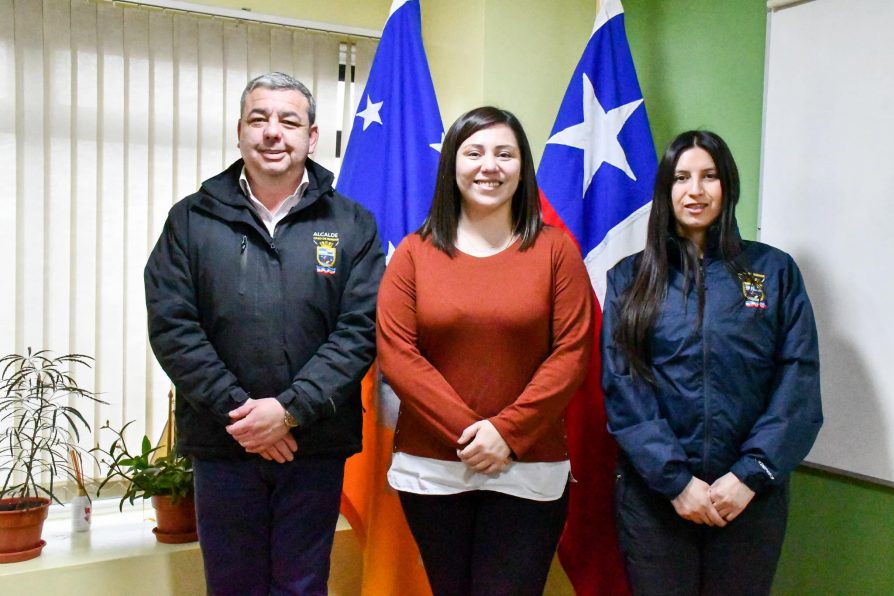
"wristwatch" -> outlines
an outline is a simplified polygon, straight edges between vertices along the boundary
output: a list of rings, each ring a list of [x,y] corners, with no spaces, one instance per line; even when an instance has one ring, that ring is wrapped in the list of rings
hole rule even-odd
[[[284,424],[289,428],[295,428],[298,426],[298,422],[296,418],[286,409],[284,409],[284,413],[283,420]]]

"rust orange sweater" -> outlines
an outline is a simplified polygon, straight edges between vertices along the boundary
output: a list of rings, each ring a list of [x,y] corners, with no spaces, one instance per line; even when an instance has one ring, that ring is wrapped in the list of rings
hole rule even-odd
[[[380,369],[402,402],[395,437],[395,450],[443,460],[456,460],[457,439],[465,428],[480,419],[489,419],[520,461],[560,461],[567,458],[563,416],[567,403],[583,379],[592,346],[592,289],[576,245],[559,229],[545,228],[531,247],[519,252],[519,242],[491,257],[474,257],[458,251],[452,259],[415,233],[404,240],[393,255],[379,290],[377,343]]]

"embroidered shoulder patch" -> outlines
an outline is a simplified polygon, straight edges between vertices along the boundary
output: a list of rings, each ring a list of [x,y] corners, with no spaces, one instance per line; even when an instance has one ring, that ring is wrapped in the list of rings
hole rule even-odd
[[[739,278],[742,283],[742,290],[745,301],[743,306],[750,308],[767,309],[767,304],[763,284],[765,279],[765,275],[752,272],[748,272],[739,274]]]
[[[336,274],[337,260],[337,247],[339,243],[339,237],[337,232],[315,232],[313,235],[313,240],[316,246],[316,271],[321,274],[332,275]]]

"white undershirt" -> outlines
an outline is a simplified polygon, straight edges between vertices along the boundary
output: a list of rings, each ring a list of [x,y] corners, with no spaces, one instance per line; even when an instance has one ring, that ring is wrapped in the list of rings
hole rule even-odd
[[[390,486],[396,490],[418,494],[437,495],[446,495],[475,490],[487,490],[538,501],[550,501],[560,499],[570,478],[570,462],[566,460],[557,462],[512,462],[500,473],[488,475],[471,471],[463,462],[441,460],[417,456],[401,452],[394,452],[387,476]]]
[[[239,183],[242,190],[250,200],[252,206],[266,227],[271,237],[273,238],[276,226],[302,198],[309,183],[309,175],[305,167],[302,179],[293,193],[282,202],[275,212],[269,211],[256,197],[251,190],[250,184],[245,173],[245,168],[243,167],[239,179]]]

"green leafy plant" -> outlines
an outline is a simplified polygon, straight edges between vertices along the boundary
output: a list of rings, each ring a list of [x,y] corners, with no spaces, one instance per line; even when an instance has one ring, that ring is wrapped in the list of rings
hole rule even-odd
[[[33,352],[29,346],[26,355],[12,354],[0,358],[0,476],[2,483],[0,498],[15,497],[21,499],[16,508],[28,508],[39,504],[38,497],[44,497],[58,503],[56,478],[59,476],[76,481],[76,473],[69,457],[73,449],[78,455],[85,452],[79,445],[80,432],[91,430],[88,422],[74,404],[80,401],[104,403],[92,392],[79,386],[70,372],[81,366],[90,368],[93,359],[85,355],[71,354],[54,357],[47,349]]]
[[[118,431],[105,424],[101,430],[108,430],[116,436],[108,449],[96,448],[102,465],[106,466],[109,472],[97,489],[97,497],[110,480],[119,479],[126,481],[126,490],[118,507],[122,510],[125,502],[132,504],[139,498],[146,499],[156,496],[169,496],[173,504],[193,494],[193,473],[191,460],[173,451],[164,455],[159,455],[160,447],[153,447],[148,437],[143,435],[140,452],[131,453],[123,436],[131,421]]]

